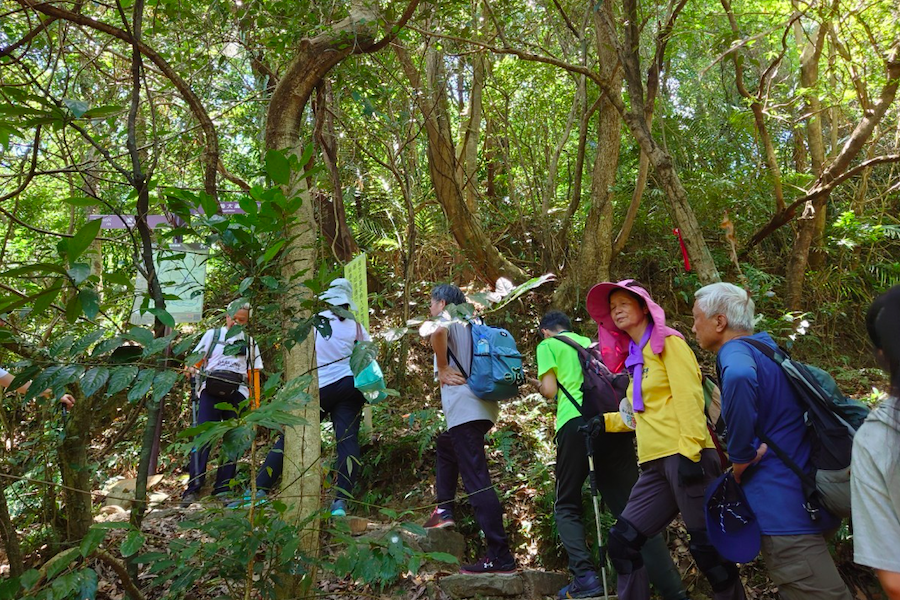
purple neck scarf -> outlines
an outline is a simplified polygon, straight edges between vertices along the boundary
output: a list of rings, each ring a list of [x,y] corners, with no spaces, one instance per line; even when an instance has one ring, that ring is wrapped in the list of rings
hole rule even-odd
[[[639,344],[635,344],[633,340],[629,343],[629,353],[625,361],[625,366],[631,373],[633,380],[633,397],[632,404],[634,412],[643,412],[645,408],[642,395],[642,375],[644,362],[643,353],[643,349],[649,341],[655,324],[651,321],[645,331]]]

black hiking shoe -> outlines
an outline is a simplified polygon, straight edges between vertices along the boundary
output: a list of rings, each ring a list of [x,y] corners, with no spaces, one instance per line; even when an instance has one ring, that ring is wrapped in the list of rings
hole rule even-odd
[[[581,576],[576,576],[571,583],[560,590],[557,597],[560,600],[571,598],[589,598],[603,596],[603,588],[595,572],[592,571]]]
[[[506,561],[502,562],[498,560],[485,557],[480,559],[472,564],[463,565],[459,571],[464,574],[515,574],[517,571],[517,566],[515,561],[512,557]]]
[[[186,492],[183,496],[179,504],[180,508],[187,508],[191,505],[200,501],[200,497],[198,493],[192,492]]]

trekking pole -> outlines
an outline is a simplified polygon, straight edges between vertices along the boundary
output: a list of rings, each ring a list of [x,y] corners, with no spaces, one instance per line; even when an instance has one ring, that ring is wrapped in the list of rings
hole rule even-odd
[[[597,542],[599,550],[604,595],[604,599],[609,600],[608,592],[606,566],[606,552],[603,542],[601,529],[600,514],[597,483],[594,462],[594,450],[593,439],[589,430],[584,431],[589,469],[589,476],[592,501],[595,517],[595,521],[597,532]]]
[[[196,373],[190,376],[191,392],[191,405],[192,427],[197,427],[199,416],[199,377]],[[195,444],[191,449],[190,458],[189,458],[193,472],[199,475],[199,454],[198,449]]]

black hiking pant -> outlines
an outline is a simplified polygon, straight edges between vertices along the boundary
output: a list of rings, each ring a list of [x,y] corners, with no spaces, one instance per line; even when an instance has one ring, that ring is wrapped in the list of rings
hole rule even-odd
[[[591,571],[596,571],[592,557],[587,547],[582,515],[584,485],[589,473],[585,437],[577,428],[586,422],[580,416],[566,422],[557,433],[556,488],[555,517],[559,535],[569,557],[569,569],[573,576],[581,576]],[[594,440],[594,461],[598,492],[612,514],[617,518],[624,509],[632,489],[639,476],[633,433],[605,433]],[[649,538],[641,551],[651,582],[664,600],[680,600],[688,596],[661,533]]]
[[[488,420],[478,420],[457,425],[437,436],[436,492],[439,508],[452,511],[458,480],[462,479],[470,503],[474,509],[476,521],[483,532],[487,543],[487,558],[504,563],[513,560],[503,525],[503,514],[501,505],[490,478],[485,451],[485,436],[494,425]]]

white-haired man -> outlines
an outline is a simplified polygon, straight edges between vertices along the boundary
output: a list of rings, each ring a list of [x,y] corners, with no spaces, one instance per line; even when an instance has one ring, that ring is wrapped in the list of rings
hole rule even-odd
[[[225,328],[214,328],[205,332],[194,351],[193,355],[202,354],[204,358],[188,369],[200,376],[199,397],[193,426],[213,421],[222,421],[236,417],[242,408],[242,404],[250,397],[252,387],[255,399],[259,398],[259,377],[263,364],[256,342],[242,331],[229,335],[229,331],[236,326],[247,327],[251,316],[251,306],[245,303],[232,313],[225,313]],[[189,477],[187,487],[182,497],[182,505],[186,506],[198,500],[203,486],[211,447],[207,445],[192,452],[188,467]],[[236,472],[236,457],[226,457],[225,462],[217,470],[213,495],[223,495],[230,491],[231,482]]]
[[[778,586],[781,597],[787,600],[823,599],[850,600],[851,596],[836,568],[827,546],[825,533],[839,526],[840,520],[824,510],[809,510],[799,477],[760,441],[763,437],[775,445],[806,472],[810,470],[811,445],[807,433],[800,402],[780,366],[752,345],[759,342],[773,348],[778,347],[767,332],[754,333],[754,303],[745,290],[730,283],[715,283],[702,288],[695,293],[693,332],[702,348],[716,353],[722,398],[722,408],[728,432],[728,452],[734,466],[734,478],[740,483],[762,531],[761,551],[772,579]]]

